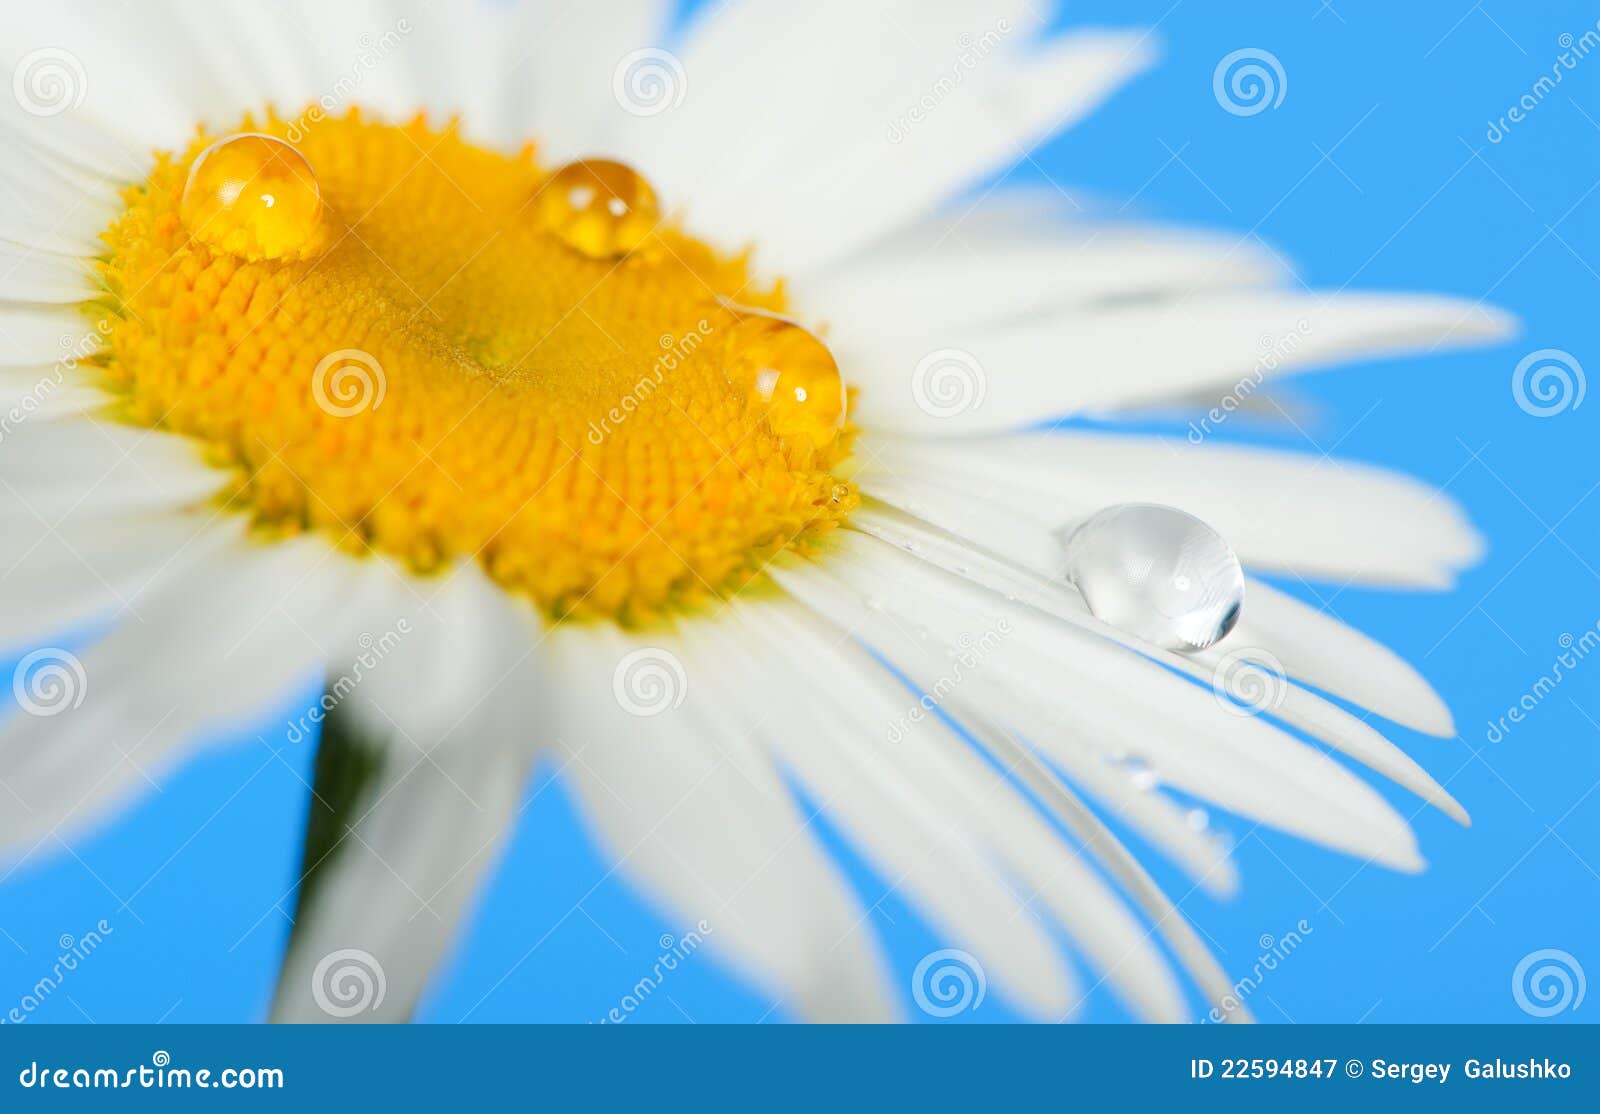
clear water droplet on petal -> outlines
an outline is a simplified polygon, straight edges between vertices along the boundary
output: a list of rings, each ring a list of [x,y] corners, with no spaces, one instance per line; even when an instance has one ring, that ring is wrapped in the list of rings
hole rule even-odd
[[[1244,597],[1243,570],[1230,545],[1204,522],[1180,510],[1166,506],[1132,503],[1104,508],[1070,530],[1065,539],[1065,575],[1079,589],[1092,614],[1123,632],[1166,649],[1188,653],[1203,650],[1223,638],[1237,622]]]

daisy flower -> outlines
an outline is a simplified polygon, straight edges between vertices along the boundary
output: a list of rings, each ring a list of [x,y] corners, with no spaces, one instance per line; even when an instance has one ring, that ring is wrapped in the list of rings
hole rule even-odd
[[[1475,533],[1439,494],[1390,472],[1272,452],[1047,424],[1208,398],[1243,404],[1265,378],[1364,356],[1494,339],[1507,322],[1445,298],[1296,289],[1254,243],[1091,219],[1054,200],[974,188],[1095,107],[1154,58],[1139,31],[1048,30],[1032,4],[710,5],[675,34],[662,4],[193,3],[13,5],[1,49],[13,85],[0,116],[1,638],[25,656],[13,680],[24,711],[0,722],[0,841],[26,859],[110,815],[197,747],[280,710],[310,675],[327,677],[325,696],[290,722],[290,741],[319,746],[302,881],[273,1017],[407,1019],[491,868],[536,763],[560,770],[615,864],[737,971],[806,1019],[892,1019],[905,1006],[861,903],[815,836],[820,821],[841,832],[996,992],[1037,1018],[1066,1018],[1101,981],[1143,1018],[1184,1020],[1197,999],[1242,1019],[1227,977],[1107,820],[1217,894],[1239,884],[1225,844],[1192,811],[1200,803],[1405,872],[1423,866],[1408,820],[1334,751],[1466,822],[1461,807],[1350,704],[1429,735],[1452,734],[1449,711],[1397,655],[1253,575],[1442,588],[1481,548]],[[350,1010],[348,956],[376,989]]]

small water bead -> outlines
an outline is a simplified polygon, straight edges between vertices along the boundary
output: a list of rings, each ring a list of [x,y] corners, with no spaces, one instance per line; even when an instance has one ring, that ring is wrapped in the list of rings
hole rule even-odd
[[[781,437],[805,437],[819,448],[833,441],[845,421],[846,393],[839,367],[830,350],[819,338],[793,322],[773,314],[738,307],[727,341],[729,379],[765,410],[771,428]]]
[[[1067,578],[1080,590],[1092,614],[1110,625],[1165,649],[1187,652],[1202,650],[1224,637],[1238,620],[1245,590],[1241,567],[1230,545],[1200,519],[1168,506],[1124,503],[1103,509],[1070,530],[1065,539]]]
[[[216,250],[254,260],[300,258],[316,250],[324,240],[323,203],[315,173],[305,158],[290,144],[273,136],[242,132],[217,141],[198,155],[187,178],[180,205],[180,217],[192,238]]]
[[[1135,789],[1141,792],[1151,792],[1160,785],[1160,777],[1155,768],[1142,758],[1135,756],[1123,758],[1120,765]]]
[[[623,163],[602,159],[581,159],[558,167],[540,187],[535,203],[538,216],[546,229],[569,247],[590,259],[619,259],[640,248],[660,221],[660,211],[655,191],[642,175]]]

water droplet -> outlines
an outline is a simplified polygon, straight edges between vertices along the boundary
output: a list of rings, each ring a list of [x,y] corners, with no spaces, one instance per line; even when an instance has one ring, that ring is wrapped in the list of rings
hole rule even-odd
[[[1237,622],[1245,590],[1241,567],[1229,544],[1205,523],[1183,511],[1152,504],[1121,504],[1099,511],[1071,530],[1065,540],[1067,578],[1080,590],[1091,612],[1099,619],[1131,635],[1170,650],[1189,652],[1204,649],[1225,636]]]
[[[1198,807],[1188,810],[1185,814],[1185,821],[1190,830],[1200,834],[1206,832],[1210,824],[1209,815],[1206,810]]]
[[[572,249],[591,259],[619,259],[640,248],[661,219],[656,193],[644,177],[624,163],[602,159],[582,159],[560,166],[540,186],[535,205],[539,219],[551,233]]]
[[[753,309],[729,306],[736,315],[727,339],[729,358],[727,373],[731,381],[764,409],[772,429],[781,437],[802,436],[821,448],[832,441],[844,423],[846,395],[842,377],[832,353],[822,341],[802,327],[782,317]]]
[[[242,132],[222,139],[203,150],[192,165],[181,199],[180,216],[193,239],[223,252],[255,260],[300,258],[318,248],[324,240],[323,207],[319,185],[310,164],[292,145],[273,136]]]
[[[1134,788],[1142,792],[1147,792],[1155,789],[1160,781],[1158,773],[1147,761],[1137,756],[1130,756],[1122,761],[1121,765],[1133,784]]]

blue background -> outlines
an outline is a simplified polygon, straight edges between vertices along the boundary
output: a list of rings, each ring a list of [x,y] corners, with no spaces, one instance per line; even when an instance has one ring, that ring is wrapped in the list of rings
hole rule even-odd
[[[1462,737],[1439,741],[1396,728],[1392,733],[1474,813],[1469,831],[1430,811],[1415,820],[1430,871],[1406,878],[1258,830],[1237,847],[1246,888],[1228,903],[1193,897],[1183,905],[1236,976],[1254,964],[1262,935],[1280,937],[1303,918],[1313,927],[1298,952],[1248,999],[1263,1021],[1527,1021],[1509,990],[1516,962],[1535,948],[1563,948],[1600,976],[1600,661],[1586,663],[1500,744],[1487,743],[1484,729],[1551,667],[1562,633],[1577,634],[1600,619],[1600,501],[1594,456],[1600,400],[1545,420],[1522,413],[1509,392],[1512,367],[1534,348],[1558,348],[1600,370],[1600,51],[1588,57],[1498,144],[1485,131],[1557,61],[1559,36],[1593,29],[1596,12],[1573,3],[1441,2],[1099,3],[1071,3],[1066,22],[1154,26],[1164,61],[1077,129],[1043,146],[1007,178],[1020,184],[1067,183],[1081,200],[1138,198],[1126,213],[1256,235],[1276,248],[1310,287],[1441,291],[1511,309],[1525,328],[1510,344],[1463,354],[1369,363],[1294,381],[1317,415],[1304,434],[1231,422],[1225,436],[1394,466],[1447,489],[1490,539],[1489,557],[1448,594],[1411,594],[1317,586],[1334,611],[1421,665],[1455,710]],[[285,936],[312,752],[287,743],[278,717],[162,780],[163,790],[97,834],[43,847],[21,864],[0,869],[0,1013],[53,963],[58,936],[80,936],[103,917],[114,927],[103,948],[32,1019],[55,1021],[221,1021],[262,1017]],[[500,874],[422,1012],[431,1021],[598,1020],[650,966],[661,935],[684,927],[642,904],[587,841],[562,785],[539,777]],[[650,1022],[783,1020],[768,999],[703,961],[686,964],[632,1018]],[[1229,115],[1211,95],[1217,60],[1243,46],[1272,51],[1288,76],[1283,104],[1253,117]],[[940,943],[892,894],[873,912],[905,986],[918,959]],[[1102,990],[1085,1007],[1087,1020],[1122,1020],[1120,1004]],[[962,1021],[1010,1020],[1006,1003],[993,994]],[[888,887],[852,864],[866,905]],[[1600,1008],[1592,1003],[1562,1018],[1580,1022]]]

